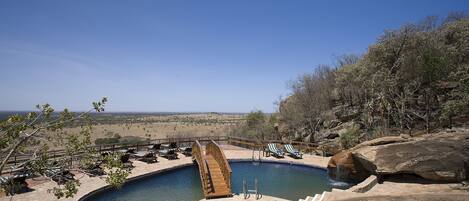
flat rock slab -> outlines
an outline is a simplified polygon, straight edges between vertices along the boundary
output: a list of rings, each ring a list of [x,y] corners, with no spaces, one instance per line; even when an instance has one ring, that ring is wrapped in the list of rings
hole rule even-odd
[[[378,177],[400,175],[415,175],[425,179],[440,182],[458,182],[469,179],[469,132],[453,132],[449,133],[443,132],[442,133],[430,134],[415,138],[411,138],[402,136],[386,137],[376,139],[362,143],[351,149],[340,153],[332,157],[328,165],[329,173],[333,178],[337,178],[345,180],[358,180],[366,178],[369,175],[377,175]]]

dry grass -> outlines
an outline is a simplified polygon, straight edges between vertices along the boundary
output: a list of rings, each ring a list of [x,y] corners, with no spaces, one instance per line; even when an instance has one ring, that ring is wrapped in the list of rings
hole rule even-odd
[[[115,133],[123,137],[132,136],[136,137],[156,139],[158,138],[179,137],[213,136],[225,136],[238,124],[243,121],[243,115],[231,114],[219,114],[207,113],[205,114],[153,115],[147,115],[140,117],[132,117],[124,120],[120,117],[119,121],[106,123],[99,123],[93,126],[92,137],[93,141],[98,138],[112,137]],[[78,127],[71,128],[66,128],[66,132],[79,132],[80,128]]]

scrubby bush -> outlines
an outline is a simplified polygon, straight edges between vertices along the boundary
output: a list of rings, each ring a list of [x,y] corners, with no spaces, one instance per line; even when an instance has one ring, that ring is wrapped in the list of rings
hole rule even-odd
[[[347,149],[351,148],[360,143],[359,136],[360,138],[360,130],[358,126],[353,126],[349,128],[341,135],[340,136],[340,141],[342,148]]]
[[[231,132],[230,135],[234,136],[243,137],[262,140],[268,139],[272,139],[278,137],[274,134],[276,133],[275,126],[277,122],[277,118],[276,118],[275,114],[267,115],[260,111],[252,111],[247,115],[243,124],[236,125]]]

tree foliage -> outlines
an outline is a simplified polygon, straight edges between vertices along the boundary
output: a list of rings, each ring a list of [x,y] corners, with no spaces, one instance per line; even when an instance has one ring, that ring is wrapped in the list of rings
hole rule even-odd
[[[230,134],[233,136],[245,137],[254,139],[258,140],[262,140],[271,139],[275,137],[276,130],[275,129],[277,121],[275,114],[269,115],[265,115],[262,111],[258,110],[259,111],[253,111],[248,114],[245,119],[245,122],[241,125],[232,130]]]
[[[56,112],[50,104],[36,105],[38,112],[31,112],[25,115],[13,115],[0,122],[0,152],[2,159],[0,166],[0,173],[4,173],[7,169],[7,165],[12,157],[18,154],[23,154],[30,157],[23,163],[8,167],[12,170],[22,169],[34,175],[46,175],[47,170],[68,170],[81,171],[78,167],[90,165],[100,160],[106,160],[107,168],[109,171],[107,180],[113,181],[109,183],[115,186],[119,186],[125,181],[125,177],[129,174],[122,167],[119,161],[114,158],[101,159],[99,154],[94,149],[90,147],[91,143],[92,119],[90,115],[91,112],[103,112],[108,98],[104,98],[97,102],[93,102],[91,110],[81,113],[74,113],[65,108],[62,112]],[[49,190],[58,198],[67,197],[73,197],[77,192],[80,184],[78,180],[74,180]],[[64,149],[65,153],[63,157],[54,157],[48,153],[53,148]],[[80,132],[70,132],[65,129],[67,126],[80,124]],[[117,171],[119,174],[112,174]]]
[[[407,24],[396,30],[386,30],[375,43],[370,46],[365,54],[361,56],[348,55],[338,58],[336,67],[319,66],[311,73],[300,76],[291,86],[292,94],[280,104],[279,117],[292,127],[305,128],[309,132],[313,133],[320,128],[319,124],[327,117],[328,111],[334,111],[338,108],[352,108],[359,111],[358,116],[354,116],[352,120],[361,122],[367,129],[382,128],[398,128],[402,131],[410,132],[416,128],[422,128],[428,132],[433,128],[452,125],[454,118],[465,116],[469,110],[469,18],[461,13],[452,13],[440,23],[436,17],[429,17],[418,23],[412,24]]]

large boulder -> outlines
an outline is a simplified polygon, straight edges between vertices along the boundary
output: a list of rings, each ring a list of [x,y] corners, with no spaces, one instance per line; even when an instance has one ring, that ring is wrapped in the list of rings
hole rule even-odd
[[[368,174],[372,174],[380,176],[393,175],[416,175],[429,180],[449,182],[455,182],[469,179],[469,132],[445,133],[446,132],[431,134],[416,138],[409,138],[404,136],[388,137],[380,138],[360,144],[350,150],[346,160],[353,160],[354,164],[360,164]]]
[[[360,125],[354,122],[348,122],[344,123],[341,123],[337,126],[333,128],[329,129],[323,129],[319,131],[314,134],[314,140],[320,142],[338,138],[339,137],[344,133],[351,128],[356,127],[360,128]]]
[[[328,172],[331,177],[338,180],[345,181],[355,182],[360,181],[366,179],[369,175],[368,171],[365,170],[358,161],[354,159],[351,151],[345,150],[338,153],[332,157],[328,163]]]
[[[322,151],[322,155],[325,156],[332,156],[342,151],[342,147],[341,146],[338,138],[336,138],[334,139],[321,141],[318,146],[318,149]]]
[[[338,137],[340,137],[339,136],[338,132],[327,129],[328,130],[323,130],[314,133],[314,140],[318,142],[325,141],[330,139],[334,139]]]

